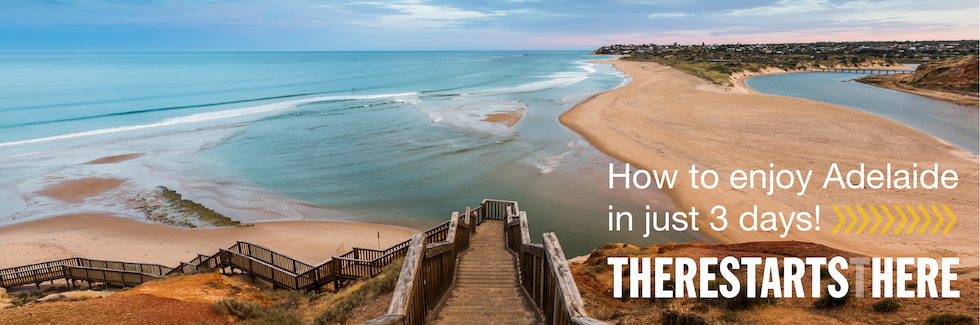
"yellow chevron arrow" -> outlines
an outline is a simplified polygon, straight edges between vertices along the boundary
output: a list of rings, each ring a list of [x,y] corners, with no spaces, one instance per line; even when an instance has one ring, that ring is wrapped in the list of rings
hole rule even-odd
[[[864,220],[859,228],[856,233],[862,233],[863,231],[866,227],[870,220],[869,216],[867,214],[864,210],[860,205],[857,205],[856,207],[862,216]]]
[[[952,226],[956,223],[957,219],[951,210],[946,205],[942,205],[946,213],[950,216],[951,220],[944,229],[943,232],[944,234],[948,233]]]
[[[876,219],[876,221],[868,232],[870,235],[870,233],[874,233],[877,228],[881,223],[883,219],[881,216],[877,211],[874,206],[870,205],[868,207],[874,215]]]
[[[835,234],[839,232],[846,219],[839,208],[835,205],[836,206],[832,206],[833,209],[839,218],[839,220],[837,224],[831,233]]]
[[[908,205],[906,205],[906,207],[914,219],[913,223],[911,224],[906,232],[906,234],[911,234],[918,223],[920,219],[918,215],[915,212],[912,206]]]
[[[908,219],[901,207],[897,205],[893,206],[899,214],[901,218],[901,222],[899,224],[895,229],[893,233],[897,235],[907,222],[909,220]]]
[[[938,231],[939,227],[943,224],[945,220],[943,216],[940,212],[935,205],[930,205],[930,207],[937,216],[938,216],[939,220],[934,227],[930,230],[929,234],[934,234]]]
[[[851,232],[851,231],[857,222],[857,217],[854,213],[850,206],[846,205],[844,207],[848,214],[851,218],[852,220],[849,224],[844,233],[846,234]]]
[[[926,218],[925,222],[917,233],[922,234],[932,221],[932,217],[924,207],[923,205],[918,205],[919,210],[923,213]]]
[[[883,234],[887,232],[887,231],[891,226],[894,222],[895,220],[893,216],[885,205],[880,205],[880,207],[884,212],[888,218],[889,220],[879,234]]]

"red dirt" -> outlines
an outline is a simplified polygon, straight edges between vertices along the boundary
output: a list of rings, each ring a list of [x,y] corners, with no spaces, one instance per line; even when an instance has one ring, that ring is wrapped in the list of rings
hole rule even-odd
[[[186,324],[203,320],[213,323],[229,323],[233,320],[216,310],[211,304],[196,302],[189,302],[168,298],[164,298],[143,294],[136,295],[116,296],[75,302],[63,302],[39,303],[17,308],[0,310],[0,324],[140,324],[153,325]]]

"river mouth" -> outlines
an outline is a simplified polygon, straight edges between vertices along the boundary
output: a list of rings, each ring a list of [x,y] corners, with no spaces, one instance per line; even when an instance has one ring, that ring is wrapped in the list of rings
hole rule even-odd
[[[898,122],[935,137],[943,141],[975,154],[980,152],[980,127],[978,123],[980,116],[977,109],[958,105],[921,96],[875,87],[857,82],[852,80],[868,74],[861,74],[838,72],[807,72],[759,76],[746,80],[746,85],[763,94],[779,95],[810,99],[848,107],[887,118]]]

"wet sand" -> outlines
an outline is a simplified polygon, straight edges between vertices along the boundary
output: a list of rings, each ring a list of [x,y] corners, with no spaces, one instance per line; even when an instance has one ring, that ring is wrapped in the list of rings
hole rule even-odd
[[[112,164],[126,161],[134,159],[141,157],[146,154],[142,153],[133,153],[131,154],[125,154],[106,157],[101,158],[97,159],[84,163],[85,164]]]
[[[516,111],[500,111],[488,114],[481,120],[483,121],[493,123],[497,123],[502,124],[510,128],[516,125],[524,116],[523,111]]]
[[[44,189],[37,193],[43,196],[63,201],[76,203],[81,202],[87,198],[97,196],[108,191],[115,189],[126,181],[122,179],[89,177],[80,179],[68,180],[55,184]]]

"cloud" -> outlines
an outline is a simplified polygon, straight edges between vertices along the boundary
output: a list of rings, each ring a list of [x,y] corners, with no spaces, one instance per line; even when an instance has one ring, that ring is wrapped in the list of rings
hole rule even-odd
[[[392,3],[370,2],[351,3],[357,5],[364,5],[392,10],[398,13],[381,15],[371,21],[361,21],[356,23],[371,25],[377,25],[400,28],[443,28],[459,26],[471,20],[506,15],[521,12],[517,10],[502,10],[487,12],[460,9],[453,7],[441,5],[431,5],[421,0],[405,0]]]
[[[653,19],[662,18],[674,18],[685,17],[690,16],[690,15],[686,13],[670,12],[667,12],[663,13],[657,13],[649,14],[648,17]]]
[[[811,12],[829,9],[834,6],[827,0],[782,0],[773,5],[742,9],[731,10],[723,14],[733,16],[770,16],[794,13]]]

